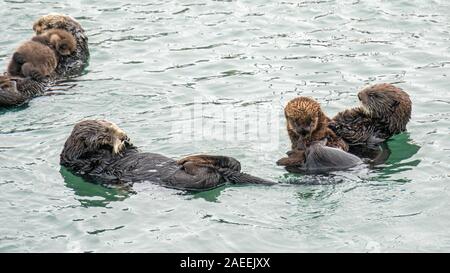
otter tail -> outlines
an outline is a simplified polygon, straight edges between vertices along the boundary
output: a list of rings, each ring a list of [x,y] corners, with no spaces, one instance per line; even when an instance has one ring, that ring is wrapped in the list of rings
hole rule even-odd
[[[219,169],[219,173],[229,182],[235,184],[254,184],[273,185],[278,183],[272,181],[260,178],[246,173],[240,172],[235,171],[227,168],[228,169]]]

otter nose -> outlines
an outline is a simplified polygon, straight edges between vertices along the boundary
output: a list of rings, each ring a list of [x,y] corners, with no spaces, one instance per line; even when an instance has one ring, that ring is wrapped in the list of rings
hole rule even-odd
[[[299,134],[304,135],[305,135],[309,134],[310,130],[309,127],[300,127],[299,130]]]

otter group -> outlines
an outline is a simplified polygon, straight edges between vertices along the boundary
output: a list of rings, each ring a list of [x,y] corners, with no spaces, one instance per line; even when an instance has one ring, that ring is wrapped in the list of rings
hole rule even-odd
[[[394,85],[385,83],[370,86],[360,91],[358,95],[361,106],[339,112],[336,116],[330,119],[322,111],[318,102],[311,98],[305,97],[299,97],[290,101],[285,108],[285,113],[288,134],[292,145],[292,150],[288,152],[288,156],[277,161],[278,165],[283,166],[292,171],[298,170],[310,172],[347,169],[364,162],[356,156],[347,152],[350,145],[361,145],[369,147],[373,147],[385,141],[394,135],[405,131],[411,116],[411,101],[407,93]]]
[[[19,46],[12,55],[6,71],[0,78],[0,107],[13,107],[26,103],[34,97],[44,95],[49,88],[59,79],[69,76],[76,76],[80,74],[87,65],[89,56],[88,40],[83,28],[76,20],[69,16],[58,14],[50,14],[42,17],[34,23],[33,28],[35,34],[30,40],[26,41]]]
[[[405,131],[411,115],[411,101],[407,93],[401,89],[390,84],[377,84],[366,88],[358,93],[360,106],[345,110],[330,118],[323,112],[318,102],[308,97],[296,97],[288,103],[284,110],[291,147],[286,156],[275,163],[293,172],[318,172],[348,169],[363,163],[363,159],[349,152],[349,147],[360,145],[367,147],[373,147],[385,141],[394,135]],[[85,120],[76,124],[66,142],[60,157],[60,164],[75,173],[93,182],[118,185],[129,184],[148,181],[172,188],[197,191],[211,189],[227,183],[238,184],[246,183],[270,185],[277,183],[241,172],[240,162],[232,157],[208,155],[196,155],[183,158],[177,161],[159,154],[141,152],[134,146],[125,132],[113,123],[105,120]],[[42,95],[55,79],[77,74],[82,71],[87,63],[89,55],[86,36],[81,26],[70,16],[52,14],[42,17],[33,26],[36,35],[19,46],[14,53],[8,65],[6,73],[0,77],[0,107],[19,105],[38,95]]]

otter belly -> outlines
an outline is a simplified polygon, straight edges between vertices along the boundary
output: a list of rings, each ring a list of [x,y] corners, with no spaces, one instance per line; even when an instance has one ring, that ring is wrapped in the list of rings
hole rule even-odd
[[[320,143],[316,143],[307,148],[306,153],[305,162],[300,166],[290,166],[285,168],[290,172],[313,173],[320,173],[334,171],[344,170],[352,168],[357,166],[363,164],[363,161],[358,157],[354,155],[337,148],[329,147],[324,145]]]
[[[145,182],[155,183],[165,187],[193,191],[200,191],[209,190],[224,185],[227,181],[220,173],[210,168],[204,167],[198,167],[194,170],[187,171],[174,160],[159,154],[151,153],[131,153],[124,156],[110,164],[106,168],[93,171],[90,176],[95,181],[106,184],[129,184]]]

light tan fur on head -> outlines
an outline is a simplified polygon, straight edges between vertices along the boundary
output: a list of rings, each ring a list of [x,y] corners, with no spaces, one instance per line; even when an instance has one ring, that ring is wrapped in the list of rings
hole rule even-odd
[[[112,146],[112,150],[114,154],[117,154],[121,152],[125,146],[125,142],[128,138],[125,132],[115,124],[111,122],[104,120],[99,120],[98,122],[103,125],[105,130],[109,133],[111,137],[103,139],[100,143],[106,145],[110,145]]]
[[[390,132],[394,134],[399,133],[406,130],[406,125],[410,119],[412,104],[408,94],[400,88],[388,83],[384,83],[380,84],[376,84],[365,88],[358,93],[358,98],[362,105],[361,109],[370,117],[379,119],[386,123]]]
[[[33,25],[33,30],[37,33],[35,34],[40,34],[47,30],[52,29],[63,29],[68,30],[68,26],[70,25],[75,26],[79,29],[82,29],[80,24],[73,18],[69,16],[61,14],[53,13],[40,17]]]
[[[303,133],[311,135],[318,129],[318,127],[325,117],[325,115],[323,114],[319,103],[311,98],[305,97],[299,97],[292,100],[286,105],[285,110],[285,116],[287,120],[288,125],[288,129],[293,130],[299,134]]]
[[[304,149],[312,143],[316,141],[327,140],[327,146],[340,148],[345,151],[348,150],[348,145],[343,140],[336,136],[334,132],[328,127],[330,119],[322,111],[319,103],[312,98],[304,97],[299,97],[290,101],[285,108],[285,114],[287,121],[287,129],[291,142],[293,150],[298,149]]]

